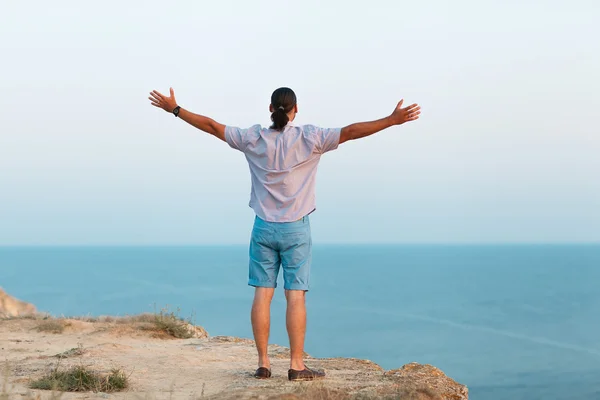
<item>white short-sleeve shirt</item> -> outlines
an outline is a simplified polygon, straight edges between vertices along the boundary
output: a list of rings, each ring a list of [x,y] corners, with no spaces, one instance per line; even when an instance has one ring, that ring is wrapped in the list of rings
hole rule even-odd
[[[317,168],[321,155],[338,147],[341,128],[325,129],[310,125],[296,126],[289,124],[281,131],[255,125],[247,129],[227,126],[225,130],[226,141],[232,148],[242,151],[245,155],[250,168],[252,187],[249,205],[261,219],[272,222],[290,222],[298,220],[315,210],[316,206],[315,192]]]

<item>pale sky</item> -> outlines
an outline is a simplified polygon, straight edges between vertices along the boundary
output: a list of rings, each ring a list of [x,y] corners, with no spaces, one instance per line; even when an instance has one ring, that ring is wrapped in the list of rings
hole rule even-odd
[[[295,89],[300,110],[296,122],[332,127],[388,116],[399,99],[422,105],[422,119],[340,147],[322,158],[317,180],[317,210],[311,217],[314,243],[411,243],[600,242],[600,227],[600,61],[600,3],[596,1],[518,1],[434,0],[425,2],[381,1],[106,1],[98,2],[66,1],[3,2],[0,17],[0,245],[191,244],[247,244],[254,214],[248,206],[250,179],[245,157],[224,143],[149,105],[148,91],[175,89],[179,105],[233,126],[268,125],[270,93],[279,86]]]

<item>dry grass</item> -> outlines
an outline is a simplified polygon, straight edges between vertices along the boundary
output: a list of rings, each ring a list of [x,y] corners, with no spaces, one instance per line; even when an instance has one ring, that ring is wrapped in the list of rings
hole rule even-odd
[[[55,319],[49,318],[51,319],[45,319],[39,322],[36,328],[39,332],[43,332],[57,334],[63,333],[66,327],[71,325],[63,319]]]
[[[143,313],[138,315],[121,317],[101,316],[103,317],[93,317],[89,316],[68,318],[73,320],[91,323],[102,323],[124,327],[123,331],[125,332],[129,329],[144,331],[153,333],[155,337],[186,339],[195,337],[196,333],[195,327],[190,318],[186,320],[178,315],[179,311],[169,311],[168,307],[166,307],[155,313]],[[59,334],[64,332],[67,327],[72,326],[72,324],[64,318],[54,318],[48,315],[35,317],[27,316],[9,318],[12,319],[31,319],[39,322],[34,328],[41,332]]]
[[[171,337],[181,339],[186,339],[193,338],[195,333],[191,319],[186,320],[179,316],[179,309],[170,312],[168,306],[155,313],[144,313],[132,316],[118,317],[101,317],[102,322],[113,323],[122,326],[130,326],[134,327],[138,330],[146,331],[154,333],[158,337]]]
[[[131,320],[138,323],[144,323],[139,327],[143,330],[153,331],[159,335],[163,335],[181,339],[188,339],[194,337],[194,333],[191,328],[192,324],[188,321],[185,320],[178,315],[179,310],[176,312],[169,311],[167,307],[154,314],[142,314],[128,318]]]
[[[112,323],[120,319],[120,317],[108,316],[96,316],[98,317],[90,316],[76,316],[74,317],[70,317],[70,320],[71,319],[84,322],[93,323]]]
[[[96,329],[100,331],[104,331],[108,330],[120,336],[131,334],[137,332],[145,332],[156,338],[169,339],[169,338],[186,339],[197,337],[200,335],[206,335],[206,333],[201,327],[197,327],[187,320],[180,317],[174,312],[170,312],[162,310],[155,314],[146,313],[137,315],[120,317],[101,317],[97,320],[93,322],[86,318],[86,322],[98,323],[100,325]]]
[[[129,386],[128,377],[122,370],[114,369],[108,374],[101,374],[81,365],[62,370],[58,366],[41,378],[31,382],[30,387],[33,389],[58,391],[67,392],[103,392],[108,393],[122,391]]]
[[[158,315],[150,313],[143,313],[137,315],[121,317],[119,318],[115,318],[113,322],[117,324],[124,324],[128,325],[140,323],[153,323],[156,319]]]

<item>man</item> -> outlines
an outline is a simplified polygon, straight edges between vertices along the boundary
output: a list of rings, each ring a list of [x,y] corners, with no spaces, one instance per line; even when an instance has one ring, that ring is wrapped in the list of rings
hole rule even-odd
[[[269,109],[273,123],[268,129],[257,125],[244,129],[223,125],[210,118],[190,112],[177,105],[172,87],[168,97],[156,91],[152,91],[149,98],[152,105],[163,109],[199,129],[227,142],[231,147],[244,153],[250,167],[252,186],[250,206],[256,214],[249,250],[249,285],[256,287],[251,314],[252,327],[258,353],[258,367],[254,376],[263,379],[271,377],[270,361],[267,352],[270,327],[270,305],[277,283],[279,268],[283,267],[285,293],[287,301],[286,324],[290,343],[291,355],[288,379],[293,381],[308,380],[324,377],[324,372],[308,368],[303,361],[306,320],[305,295],[309,288],[312,243],[308,216],[315,210],[315,184],[317,167],[321,155],[337,148],[339,144],[371,135],[389,127],[418,119],[420,114],[420,107],[416,104],[402,108],[403,101],[399,102],[391,115],[375,121],[356,123],[340,129],[325,129],[310,125],[296,126],[292,124],[298,111],[295,92],[288,88],[279,88],[272,93]]]

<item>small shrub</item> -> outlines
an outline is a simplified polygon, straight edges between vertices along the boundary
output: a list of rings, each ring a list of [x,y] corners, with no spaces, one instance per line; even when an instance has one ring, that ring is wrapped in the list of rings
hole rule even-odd
[[[191,325],[191,323],[178,316],[179,309],[175,312],[167,310],[169,308],[163,308],[158,313],[150,314],[143,314],[128,318],[128,320],[133,322],[142,323],[143,325],[139,326],[139,329],[151,331],[164,335],[180,339],[188,339],[194,337],[194,331]]]
[[[129,382],[128,377],[121,369],[113,369],[106,379],[106,385],[109,390],[102,390],[105,392],[110,392],[121,391],[129,387]]]
[[[40,322],[37,326],[37,331],[42,332],[57,334],[64,333],[65,327],[70,326],[65,321],[57,319],[45,319]]]
[[[164,332],[173,337],[183,339],[188,339],[193,337],[193,334],[190,329],[189,323],[180,317],[174,312],[169,312],[165,308],[155,315],[155,319],[153,322],[157,329]]]
[[[33,381],[30,385],[31,389],[62,391],[63,392],[85,392],[89,391],[110,393],[125,390],[128,386],[128,377],[120,369],[114,369],[107,375],[102,375],[83,366],[75,366],[67,370],[63,371],[57,367],[48,374],[37,380]]]

